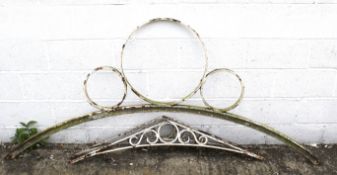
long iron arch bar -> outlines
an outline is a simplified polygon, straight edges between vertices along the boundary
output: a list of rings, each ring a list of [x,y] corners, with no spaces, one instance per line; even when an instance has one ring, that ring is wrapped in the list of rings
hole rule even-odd
[[[104,66],[94,69],[94,71],[88,74],[83,84],[84,86],[84,92],[88,102],[92,106],[98,109],[97,111],[73,118],[50,127],[34,135],[21,144],[14,147],[5,157],[12,160],[24,151],[38,142],[60,131],[83,123],[114,116],[134,113],[157,112],[163,111],[168,112],[188,113],[207,116],[209,117],[221,119],[228,121],[254,129],[275,138],[289,146],[301,154],[314,164],[319,164],[318,160],[311,151],[286,135],[264,124],[256,122],[245,117],[229,112],[228,111],[238,106],[243,97],[244,91],[244,85],[241,78],[233,71],[225,68],[215,69],[207,73],[207,53],[204,44],[200,38],[199,34],[192,28],[188,25],[184,24],[178,20],[170,18],[155,18],[136,28],[136,30],[132,32],[122,47],[121,56],[121,71],[115,68],[108,66]],[[157,22],[164,22],[170,22],[181,25],[193,33],[195,37],[199,40],[203,49],[205,61],[204,72],[198,85],[188,94],[177,101],[170,101],[170,102],[154,100],[142,94],[131,85],[127,78],[123,69],[123,54],[127,44],[137,30],[142,27]],[[240,84],[241,92],[237,100],[231,105],[225,108],[217,108],[209,104],[203,94],[203,87],[208,77],[220,72],[233,75],[237,78]],[[102,70],[106,70],[111,71],[119,76],[124,86],[124,92],[120,101],[116,104],[112,106],[102,106],[95,102],[90,97],[87,91],[87,85],[90,76],[96,72]],[[149,104],[122,106],[122,104],[127,94],[127,88],[129,87],[140,98],[149,103]],[[206,106],[201,106],[181,104],[187,99],[194,95],[198,90],[205,105]]]

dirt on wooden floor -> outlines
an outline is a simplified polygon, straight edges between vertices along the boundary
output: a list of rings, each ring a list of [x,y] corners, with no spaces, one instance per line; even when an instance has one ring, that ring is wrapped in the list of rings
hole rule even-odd
[[[167,175],[191,174],[192,175],[200,174],[241,175],[337,175],[337,145],[320,145],[310,148],[321,161],[321,165],[313,165],[303,157],[286,146],[277,145],[271,146],[264,145],[252,146],[248,146],[248,149],[266,157],[266,160],[261,161],[232,153],[207,149],[185,148],[169,147],[157,148],[137,149],[90,158],[76,164],[69,164],[68,161],[72,154],[85,148],[88,145],[76,145],[52,144],[42,148],[31,151],[22,155],[15,160],[4,160],[3,158],[11,145],[2,145],[0,149],[1,162],[0,163],[0,175],[40,175],[67,175],[69,174],[94,175],[133,174],[139,174],[150,175],[154,174]]]

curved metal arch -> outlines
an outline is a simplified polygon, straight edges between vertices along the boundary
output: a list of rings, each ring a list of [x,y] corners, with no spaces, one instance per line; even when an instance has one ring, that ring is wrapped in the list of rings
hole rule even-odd
[[[72,164],[76,163],[82,160],[87,158],[105,154],[110,153],[127,150],[137,148],[157,147],[165,147],[169,146],[182,147],[188,147],[212,149],[221,150],[230,152],[238,154],[243,154],[243,152],[237,151],[235,149],[231,149],[217,146],[209,146],[205,147],[200,145],[190,144],[168,144],[170,145],[164,144],[141,144],[143,145],[131,146],[127,146],[105,151],[99,152],[95,154],[89,154],[82,157],[76,158],[69,161]],[[250,152],[245,152],[247,156],[260,160],[264,160],[264,157],[257,155],[253,154]]]
[[[105,154],[126,150],[137,148],[152,147],[165,147],[169,146],[180,147],[188,147],[212,149],[226,151],[251,157],[260,160],[264,160],[264,157],[261,156],[249,151],[236,146],[229,142],[208,133],[191,127],[166,116],[162,116],[144,124],[143,124],[124,133],[118,137],[103,143],[97,144],[86,150],[80,152],[76,154],[71,158],[69,162],[73,164],[88,158],[100,155]],[[171,132],[165,135],[161,131],[164,126],[171,126]]]
[[[149,112],[157,112],[161,111],[172,112],[180,112],[196,114],[217,118],[233,122],[241,125],[246,126],[266,134],[273,137],[286,144],[301,154],[308,159],[311,163],[315,164],[319,164],[318,159],[306,148],[284,134],[266,125],[259,123],[253,121],[245,117],[232,113],[227,112],[223,113],[214,109],[208,109],[203,107],[188,105],[165,106],[161,106],[150,104],[145,105],[125,106],[121,106],[114,109],[110,111],[98,111],[94,112],[74,118],[58,124],[46,129],[39,133],[31,137],[21,144],[13,148],[6,157],[7,158],[12,159],[16,157],[25,150],[33,145],[38,142],[64,129],[87,122],[91,121],[124,114]]]

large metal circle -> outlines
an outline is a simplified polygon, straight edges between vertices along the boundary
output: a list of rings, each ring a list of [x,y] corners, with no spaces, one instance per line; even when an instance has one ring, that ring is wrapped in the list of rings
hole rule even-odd
[[[219,68],[221,69],[215,69],[208,73],[206,76],[205,80],[204,80],[200,89],[200,93],[203,103],[208,107],[222,112],[226,112],[233,109],[239,105],[243,97],[244,93],[245,87],[242,80],[238,74],[237,74],[233,71],[229,69],[223,68]],[[203,90],[204,90],[204,87],[203,87],[206,82],[208,77],[216,73],[220,73],[220,72],[224,73],[228,73],[233,75],[236,77],[240,84],[240,94],[236,101],[230,105],[224,108],[220,108],[213,106],[207,102],[206,98],[205,98]]]
[[[117,107],[121,105],[125,99],[127,94],[127,84],[124,79],[124,78],[119,70],[113,67],[107,66],[102,66],[96,68],[90,73],[87,74],[86,78],[83,83],[83,85],[85,96],[89,104],[95,108],[106,111],[112,110]],[[93,100],[89,95],[88,91],[87,90],[87,86],[90,76],[91,76],[97,72],[102,70],[111,71],[111,72],[116,74],[120,77],[124,87],[124,91],[122,97],[120,101],[114,105],[110,106],[103,106],[93,101]]]
[[[198,33],[192,28],[188,25],[187,25],[176,19],[170,18],[155,18],[137,27],[129,36],[125,42],[122,47],[121,54],[121,72],[125,79],[125,80],[130,87],[133,92],[140,98],[149,103],[157,105],[165,105],[172,106],[182,102],[194,95],[200,88],[205,77],[207,72],[208,61],[207,52],[205,46]],[[197,39],[200,43],[202,49],[202,53],[205,60],[202,76],[200,78],[199,82],[195,88],[187,94],[182,97],[178,100],[172,101],[165,101],[155,100],[148,97],[147,97],[133,86],[128,79],[125,73],[123,65],[125,48],[128,43],[133,37],[136,32],[141,28],[153,23],[157,23],[155,22],[170,22],[181,26],[190,31]]]

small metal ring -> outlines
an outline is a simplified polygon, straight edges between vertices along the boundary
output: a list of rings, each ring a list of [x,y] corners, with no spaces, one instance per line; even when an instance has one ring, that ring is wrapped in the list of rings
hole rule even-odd
[[[164,122],[166,123],[162,123],[158,128],[157,131],[159,140],[163,143],[172,143],[176,142],[179,136],[179,130],[178,126],[173,123],[169,122]],[[160,132],[163,126],[166,126],[164,125],[173,126],[176,132],[176,133],[175,137],[171,140],[164,140],[166,139],[162,137]]]
[[[211,108],[215,110],[217,110],[221,112],[226,112],[233,109],[239,105],[244,95],[245,87],[242,80],[238,74],[237,74],[233,71],[229,69],[225,68],[218,68],[220,69],[215,69],[208,73],[207,74],[205,79],[203,82],[201,87],[200,88],[200,94],[203,102],[206,106]],[[222,72],[220,71],[229,73],[235,76],[239,81],[241,90],[240,95],[236,101],[234,103],[227,107],[223,108],[218,108],[211,105],[207,102],[203,94],[203,87],[206,82],[208,76],[212,75],[213,73]]]
[[[140,98],[145,101],[151,103],[151,104],[160,105],[172,106],[182,102],[194,95],[200,88],[205,77],[207,72],[208,60],[207,51],[205,46],[199,35],[193,28],[188,25],[187,25],[176,19],[170,18],[154,18],[143,24],[137,27],[128,37],[122,47],[121,52],[120,59],[121,57],[121,72],[125,79],[125,80],[130,87],[133,92]],[[171,22],[182,26],[186,29],[192,32],[199,41],[201,45],[202,48],[205,61],[203,74],[198,85],[190,92],[179,100],[173,101],[160,101],[152,99],[148,97],[147,97],[134,88],[128,80],[123,67],[123,59],[125,47],[134,34],[141,28],[147,25],[157,22]]]
[[[100,110],[108,111],[112,110],[117,107],[121,105],[125,99],[127,94],[127,84],[123,76],[119,70],[113,67],[109,66],[102,66],[96,68],[91,72],[87,74],[86,78],[83,83],[84,92],[88,103],[95,108],[99,109]],[[87,88],[87,84],[90,76],[99,71],[101,70],[106,70],[111,71],[116,74],[120,77],[123,83],[124,87],[124,93],[121,100],[116,104],[112,106],[103,106],[98,104],[91,99],[88,93]]]

